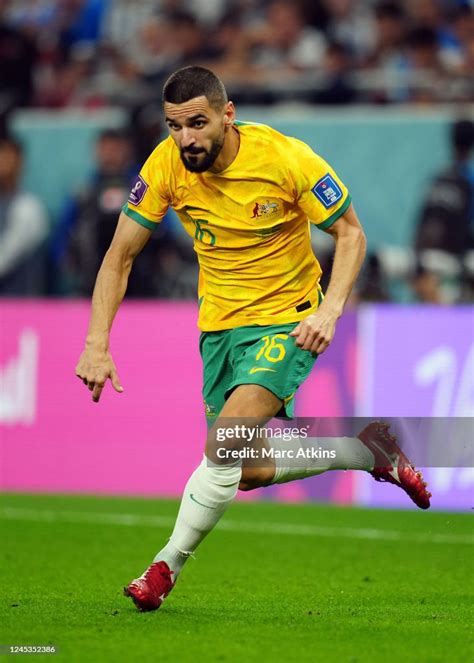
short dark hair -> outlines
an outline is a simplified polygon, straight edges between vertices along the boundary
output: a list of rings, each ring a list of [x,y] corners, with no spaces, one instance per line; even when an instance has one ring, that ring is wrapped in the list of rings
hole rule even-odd
[[[412,27],[407,36],[407,41],[409,46],[414,49],[427,48],[435,49],[438,43],[438,39],[436,31],[433,28],[423,25]]]
[[[99,132],[97,138],[97,142],[108,140],[121,141],[130,141],[131,137],[127,131],[123,129],[116,129],[108,128]]]
[[[198,22],[192,13],[181,9],[175,9],[166,13],[166,21],[173,26],[178,25],[184,25],[190,27],[198,27]]]
[[[211,70],[198,66],[188,66],[178,70],[171,75],[165,83],[163,89],[163,102],[178,104],[184,103],[196,97],[205,96],[212,107],[220,109],[227,103],[228,99],[225,87],[221,80]]]
[[[474,122],[468,119],[461,119],[452,124],[451,133],[452,143],[455,148],[469,152],[474,146]]]
[[[393,0],[382,0],[375,5],[375,15],[377,19],[403,20],[405,17],[405,13],[403,9],[398,2],[394,2]]]

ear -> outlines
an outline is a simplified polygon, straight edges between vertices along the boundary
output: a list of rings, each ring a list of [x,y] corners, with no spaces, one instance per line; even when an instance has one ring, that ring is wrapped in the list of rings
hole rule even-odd
[[[234,102],[228,101],[225,108],[224,122],[227,127],[229,127],[233,125],[235,118],[235,107],[233,103]]]

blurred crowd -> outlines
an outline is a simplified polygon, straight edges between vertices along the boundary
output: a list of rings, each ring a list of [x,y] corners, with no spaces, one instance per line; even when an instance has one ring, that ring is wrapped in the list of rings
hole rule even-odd
[[[110,244],[121,208],[127,197],[139,167],[136,158],[135,144],[130,134],[120,130],[104,130],[97,138],[95,149],[95,169],[85,186],[72,192],[63,203],[61,214],[51,230],[43,202],[36,196],[22,189],[23,147],[17,140],[11,137],[0,138],[0,296],[91,296],[96,276],[103,257]],[[439,304],[448,304],[474,301],[474,176],[471,159],[474,146],[474,122],[460,119],[451,126],[451,162],[435,176],[420,207],[413,247],[382,249],[368,256],[354,292],[352,303],[398,301],[402,291],[402,300]],[[127,292],[127,297],[196,298],[198,272],[192,238],[186,234],[174,213],[170,211],[135,261]],[[315,251],[323,267],[323,289],[327,286],[333,251],[332,239],[312,226]]]
[[[10,136],[0,137],[0,296],[65,296],[90,297],[101,262],[111,242],[122,207],[128,196],[139,169],[133,136],[123,130],[108,129],[101,132],[96,140],[93,171],[87,182],[78,188],[73,186],[63,203],[58,218],[51,225],[43,200],[22,188],[23,147],[17,139]],[[187,235],[173,212],[169,212],[152,236],[134,263],[127,290],[127,297],[196,298],[198,269],[193,249],[193,240]]]
[[[473,7],[470,0],[0,0],[0,112],[20,105],[45,108],[96,107],[119,104],[133,109],[158,98],[163,80],[175,69],[188,63],[208,65],[222,77],[236,102],[270,103],[287,99],[320,103],[341,104],[358,102],[371,103],[441,102],[466,100],[473,97],[474,45]]]
[[[463,102],[473,100],[474,30],[472,2],[457,0],[0,0],[0,133],[0,254],[0,296],[90,296],[103,255],[110,243],[121,208],[140,165],[163,136],[160,96],[163,81],[176,68],[192,63],[210,67],[223,78],[235,102],[265,104],[290,100],[318,104]],[[369,256],[354,295],[354,302],[400,299],[434,303],[472,302],[474,290],[474,179],[470,160],[474,143],[474,125],[469,119],[454,123],[451,132],[451,161],[435,178],[420,205],[414,244],[410,249],[380,251]],[[74,108],[99,109],[118,106],[126,109],[133,132],[109,129],[100,133],[95,144],[94,172],[81,189],[72,188],[57,219],[50,221],[43,202],[20,186],[25,153],[20,142],[6,133],[9,118],[18,108],[63,109]],[[135,262],[127,296],[144,297],[195,298],[198,271],[190,239],[171,211]],[[315,239],[316,252],[329,275],[333,247]]]
[[[418,216],[414,221],[413,245],[404,247],[386,246],[368,254],[364,265],[353,292],[351,302],[355,305],[365,302],[414,302],[434,304],[474,303],[474,170],[472,160],[474,148],[474,122],[466,118],[453,123],[450,128],[450,160],[432,179],[419,203]],[[317,253],[323,268],[323,290],[327,286],[332,256],[332,245],[328,243],[325,250],[319,246]]]

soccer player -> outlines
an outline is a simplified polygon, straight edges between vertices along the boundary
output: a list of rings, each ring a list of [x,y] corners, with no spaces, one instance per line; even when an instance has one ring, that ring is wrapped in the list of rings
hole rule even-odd
[[[187,482],[173,533],[147,570],[124,589],[141,611],[157,609],[173,587],[185,562],[222,516],[240,488],[244,490],[299,479],[333,469],[358,469],[371,472],[375,479],[399,485],[421,509],[430,507],[426,484],[389,434],[387,425],[375,422],[366,427],[356,438],[317,438],[318,444],[333,452],[334,460],[310,458],[296,464],[285,461],[285,451],[302,442],[270,438],[258,442],[254,448],[272,449],[277,453],[265,463],[244,464],[231,458],[220,460],[218,426],[220,421],[264,423],[280,413],[292,417],[294,393],[310,372],[318,354],[324,352],[334,336],[335,327],[359,271],[365,252],[365,237],[345,186],[328,164],[301,141],[286,136],[265,125],[237,122],[233,103],[229,101],[223,84],[211,71],[200,67],[186,67],[172,74],[163,89],[164,114],[171,135],[157,146],[142,168],[120,216],[115,236],[100,268],[92,300],[92,313],[85,347],[75,372],[91,391],[96,403],[108,378],[117,392],[123,391],[109,348],[109,335],[114,317],[124,295],[133,261],[171,205],[193,239],[200,266],[199,303],[200,348],[204,369],[203,393],[209,426],[204,459]],[[334,237],[336,246],[330,282],[324,299],[319,284],[321,270],[310,245],[309,220]],[[231,442],[224,448],[236,451]]]

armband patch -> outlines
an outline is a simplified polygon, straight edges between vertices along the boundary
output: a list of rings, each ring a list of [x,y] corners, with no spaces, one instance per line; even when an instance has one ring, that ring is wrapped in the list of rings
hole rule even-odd
[[[312,191],[316,197],[324,206],[327,209],[336,204],[343,197],[343,192],[332,176],[328,173],[313,186]]]
[[[128,200],[131,204],[136,206],[141,203],[143,199],[148,188],[148,185],[145,181],[141,175],[138,175],[135,181],[129,196]]]

